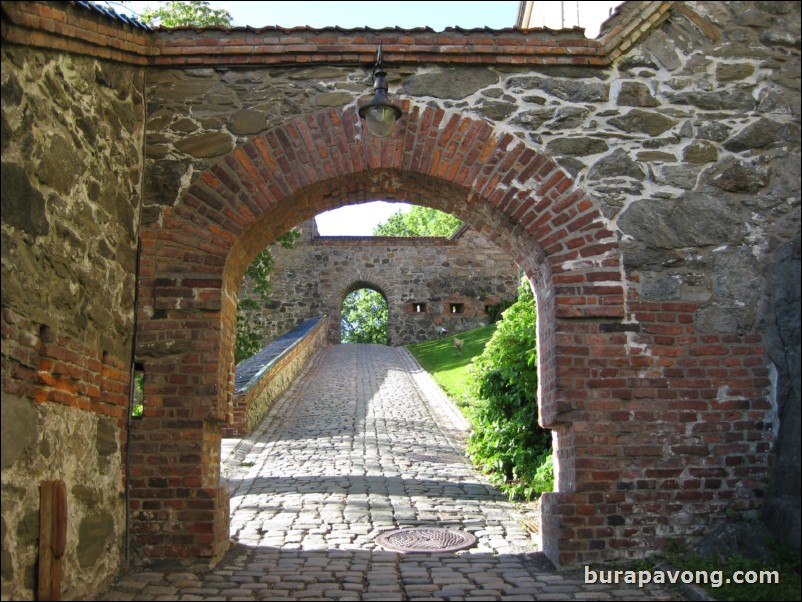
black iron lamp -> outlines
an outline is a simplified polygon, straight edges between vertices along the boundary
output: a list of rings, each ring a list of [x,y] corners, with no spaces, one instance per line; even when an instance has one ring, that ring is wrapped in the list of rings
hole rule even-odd
[[[379,137],[385,137],[389,135],[395,122],[402,116],[401,108],[387,100],[387,84],[385,79],[386,75],[382,63],[382,49],[380,45],[377,54],[377,60],[373,72],[374,96],[370,102],[360,107],[358,111],[359,117],[365,120],[368,131],[373,135]]]

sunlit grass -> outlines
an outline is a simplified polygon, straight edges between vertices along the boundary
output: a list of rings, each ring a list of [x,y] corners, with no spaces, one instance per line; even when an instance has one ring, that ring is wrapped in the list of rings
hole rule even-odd
[[[451,399],[461,406],[467,403],[470,397],[468,372],[474,357],[480,355],[496,328],[496,324],[491,324],[486,326],[454,335],[450,335],[442,338],[406,346],[425,370],[430,373],[435,380]],[[454,343],[455,336],[465,342],[461,354],[456,350]]]

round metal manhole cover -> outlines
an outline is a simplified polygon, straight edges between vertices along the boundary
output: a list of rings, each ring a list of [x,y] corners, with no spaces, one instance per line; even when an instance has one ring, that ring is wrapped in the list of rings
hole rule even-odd
[[[436,462],[441,462],[443,461],[439,456],[427,454],[417,453],[412,453],[407,454],[408,458],[413,461]]]
[[[472,546],[477,543],[477,538],[472,534],[466,532],[442,528],[408,528],[382,533],[376,539],[377,544],[386,549],[401,552],[448,552],[461,550]]]
[[[413,452],[407,454],[407,459],[417,462],[444,463],[463,463],[463,457],[454,453],[446,453],[435,455]]]

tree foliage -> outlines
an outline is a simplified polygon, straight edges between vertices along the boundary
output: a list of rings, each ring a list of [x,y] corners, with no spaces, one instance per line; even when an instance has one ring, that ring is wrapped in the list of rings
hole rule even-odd
[[[536,368],[537,355],[535,333],[536,311],[534,299],[529,283],[524,278],[519,288],[517,301],[505,311],[493,336],[475,362],[471,377],[476,401],[470,411],[473,430],[467,450],[475,464],[490,475],[491,480],[514,497],[529,499],[553,488],[553,476],[550,434],[538,425],[537,375]]]
[[[292,229],[258,254],[256,258],[246,269],[246,275],[254,281],[254,290],[261,298],[261,307],[270,302],[269,296],[271,287],[270,276],[273,270],[274,258],[269,247],[278,244],[287,249],[293,248],[301,233],[299,229]],[[238,363],[259,351],[262,347],[261,335],[246,313],[260,308],[260,301],[252,297],[245,297],[238,300],[236,324],[237,332],[235,347],[235,363]]]
[[[454,216],[437,210],[421,206],[414,206],[408,211],[400,210],[389,217],[387,221],[376,226],[373,233],[376,236],[439,236],[450,237],[462,226],[462,222]]]
[[[369,289],[360,289],[349,294],[344,300],[341,312],[341,339],[343,343],[370,343],[387,344],[388,305],[386,300],[379,292]]]
[[[231,26],[233,19],[229,12],[224,9],[213,9],[207,1],[197,0],[188,1],[178,1],[160,2],[159,7],[154,9],[150,8],[144,10],[140,17],[143,22],[153,26],[161,26],[167,28],[186,26]]]
[[[236,321],[235,364],[237,364],[252,356],[262,348],[261,336],[258,330],[251,320],[246,312],[250,310],[254,310],[259,308],[259,303],[252,299],[246,298],[238,301]]]
[[[266,301],[270,291],[270,282],[269,277],[272,272],[274,263],[274,259],[269,246],[257,255],[254,261],[250,264],[246,270],[246,275],[254,280],[254,290],[262,295]],[[300,230],[294,229],[281,236],[275,243],[269,245],[277,244],[286,249],[292,249],[301,234]]]

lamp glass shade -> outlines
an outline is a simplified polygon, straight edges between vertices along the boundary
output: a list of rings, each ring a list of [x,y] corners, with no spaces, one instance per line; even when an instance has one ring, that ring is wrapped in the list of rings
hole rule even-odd
[[[369,132],[373,135],[379,137],[386,137],[391,133],[393,125],[398,117],[396,108],[389,105],[376,105],[368,107],[365,113],[366,124]]]

